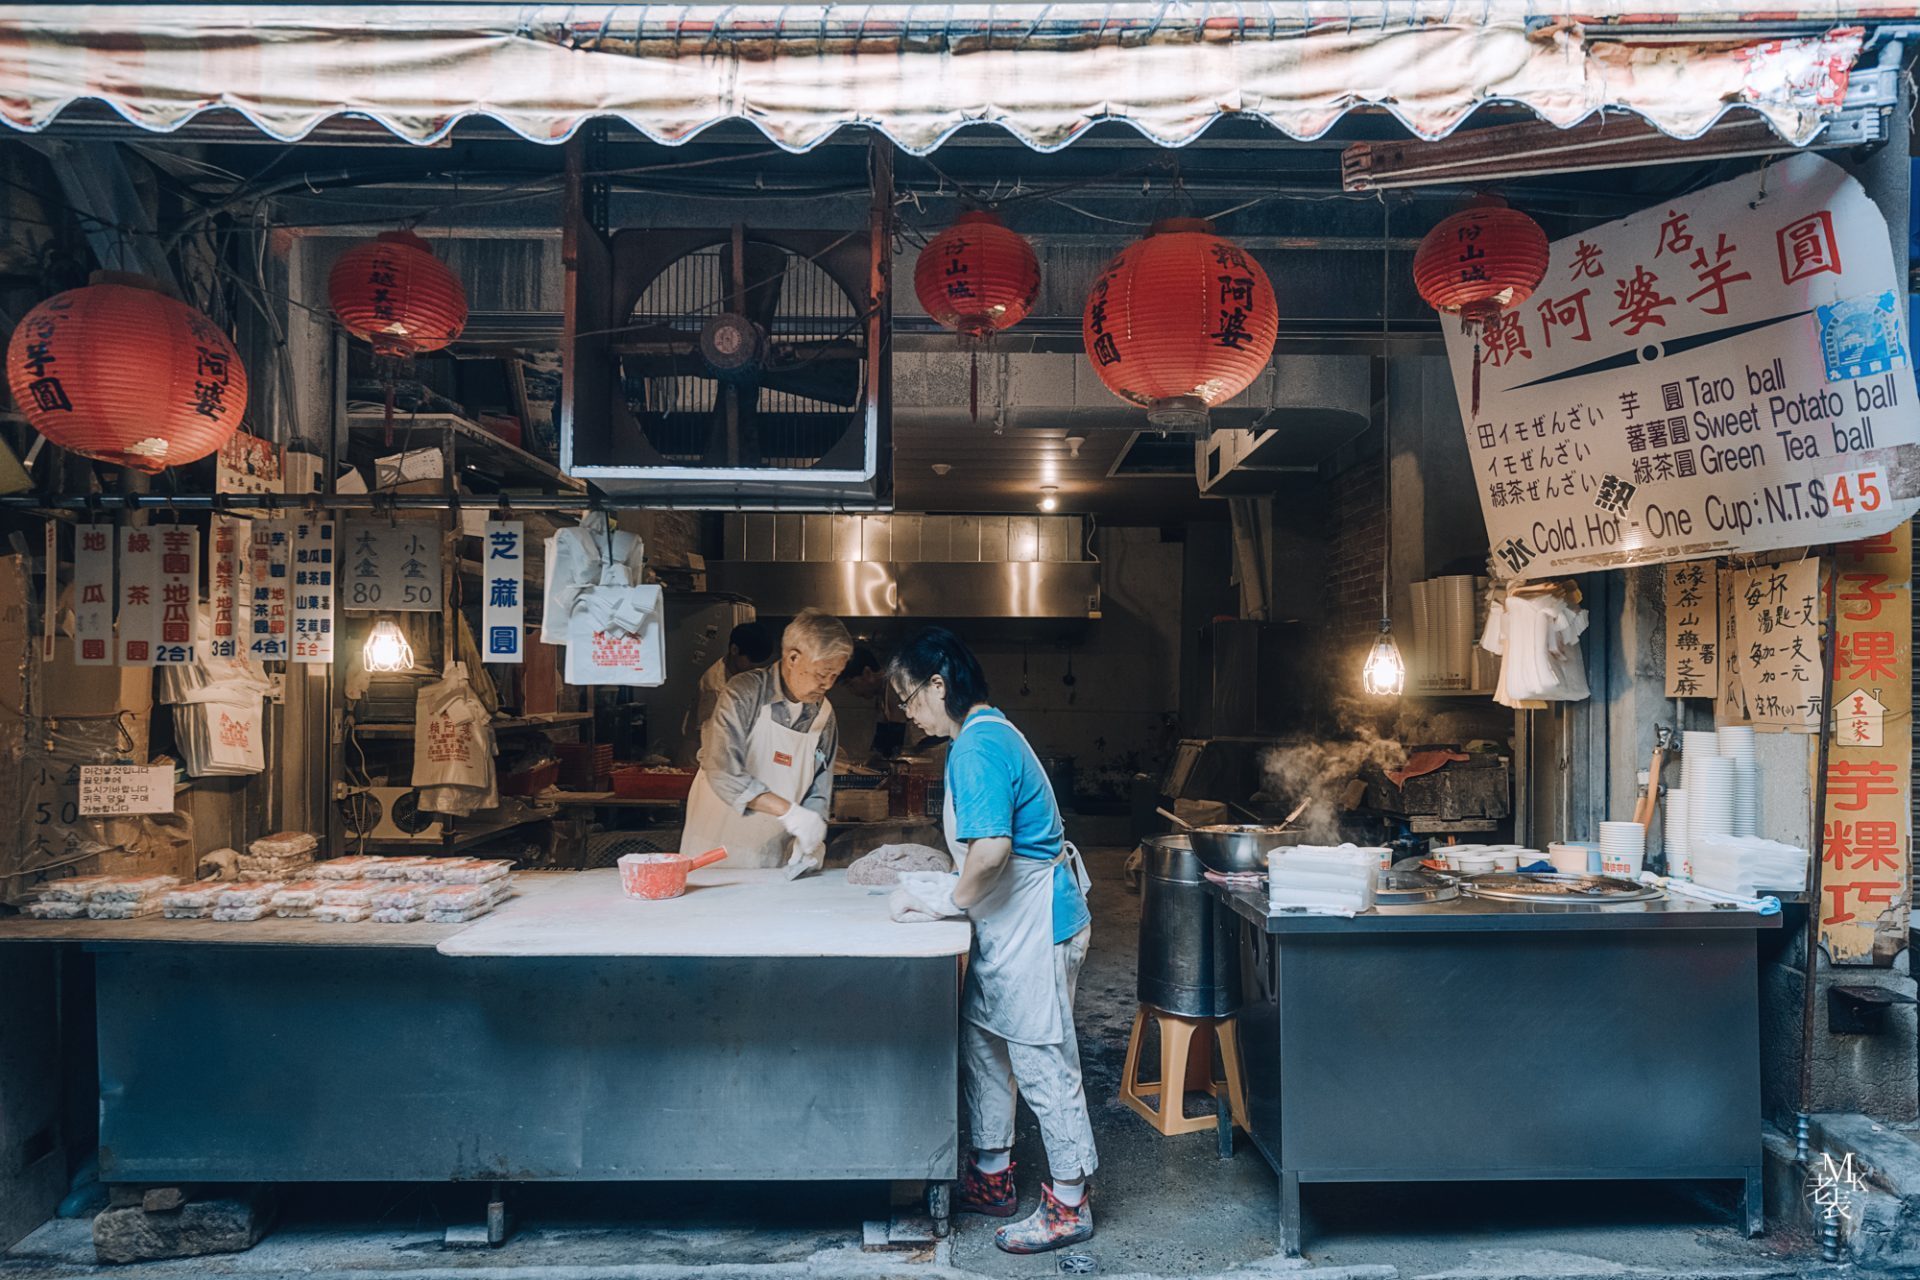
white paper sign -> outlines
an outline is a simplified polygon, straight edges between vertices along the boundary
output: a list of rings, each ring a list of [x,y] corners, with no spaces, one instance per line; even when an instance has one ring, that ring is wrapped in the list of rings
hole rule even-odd
[[[154,666],[160,623],[160,550],[155,529],[127,527],[120,530],[118,634],[119,666]]]
[[[304,519],[295,521],[293,543],[292,663],[301,664],[331,664],[333,657],[335,546],[333,521]]]
[[[199,561],[199,529],[188,526],[166,525],[154,527],[152,532],[160,548],[160,639],[154,650],[155,665],[177,665],[192,662],[198,638]]]
[[[1822,668],[1819,605],[1819,561],[1810,557],[1793,563],[1733,571],[1733,596],[1742,680],[1751,721],[1756,728],[1814,732],[1821,724]]]
[[[212,657],[230,659],[241,656],[250,593],[248,581],[251,547],[252,522],[244,518],[214,515],[211,524],[212,539],[209,560],[211,631],[209,642]]]
[[[1519,578],[1855,539],[1888,531],[1920,510],[1920,490],[1891,478],[1920,475],[1920,415],[1904,318],[1906,283],[1895,274],[1886,220],[1855,180],[1818,155],[1802,153],[1746,176],[1554,242],[1541,289],[1479,334],[1481,405],[1471,412],[1476,336],[1443,327],[1494,554]]]
[[[1666,566],[1666,672],[1665,697],[1716,697],[1719,691],[1719,615],[1720,589],[1717,566],[1710,560],[1673,564]]]
[[[1884,728],[1885,706],[1866,689],[1858,688],[1836,698],[1835,728],[1837,745],[1848,747],[1879,747],[1884,745]]]
[[[345,525],[342,608],[349,611],[439,611],[442,603],[442,535],[438,525],[421,522],[350,522]]]
[[[285,661],[290,652],[290,596],[291,524],[287,519],[277,517],[255,523],[252,536],[250,574],[252,586],[252,604],[250,620],[250,653],[260,661]]]
[[[139,814],[166,814],[174,811],[173,783],[175,770],[170,766],[81,765],[80,769],[78,811],[81,816],[109,816]]]
[[[76,526],[75,537],[73,603],[75,616],[74,659],[76,665],[112,665],[114,661],[113,604],[115,529],[111,523],[91,523]]]
[[[524,631],[524,526],[522,521],[488,521],[482,532],[481,580],[483,593],[482,661],[490,663],[520,663],[523,659]]]

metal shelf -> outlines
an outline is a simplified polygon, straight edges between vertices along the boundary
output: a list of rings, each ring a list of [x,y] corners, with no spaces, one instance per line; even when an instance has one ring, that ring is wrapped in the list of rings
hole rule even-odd
[[[556,488],[563,492],[585,493],[586,484],[560,471],[556,466],[498,437],[466,419],[450,414],[395,414],[392,446],[386,445],[384,414],[349,414],[348,419],[350,461],[371,468],[373,458],[406,450],[452,446],[463,480],[476,475],[505,490],[518,486],[538,486]],[[367,438],[379,432],[378,440]]]

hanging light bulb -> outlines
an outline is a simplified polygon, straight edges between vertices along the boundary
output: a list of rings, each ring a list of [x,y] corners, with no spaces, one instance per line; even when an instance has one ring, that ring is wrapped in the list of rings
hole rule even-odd
[[[1057,486],[1043,486],[1041,492],[1043,496],[1038,504],[1040,510],[1048,512],[1054,511],[1057,507]]]
[[[1404,692],[1406,668],[1398,647],[1391,633],[1390,619],[1382,618],[1380,633],[1370,650],[1363,671],[1363,685],[1366,692],[1374,696],[1398,696]]]
[[[404,635],[393,621],[384,619],[377,622],[369,633],[363,648],[362,661],[364,669],[370,673],[389,673],[413,670],[415,665],[413,652]]]

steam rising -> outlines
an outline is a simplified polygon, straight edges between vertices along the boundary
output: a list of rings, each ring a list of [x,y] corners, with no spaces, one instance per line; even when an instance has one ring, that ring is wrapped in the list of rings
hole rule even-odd
[[[1409,750],[1398,737],[1383,733],[1373,722],[1377,708],[1354,700],[1344,700],[1336,711],[1336,720],[1346,728],[1347,740],[1306,743],[1272,748],[1262,754],[1263,789],[1270,802],[1284,804],[1289,809],[1307,799],[1312,803],[1294,824],[1304,843],[1337,843],[1342,837],[1340,819],[1342,794],[1369,764],[1383,771],[1404,764]]]

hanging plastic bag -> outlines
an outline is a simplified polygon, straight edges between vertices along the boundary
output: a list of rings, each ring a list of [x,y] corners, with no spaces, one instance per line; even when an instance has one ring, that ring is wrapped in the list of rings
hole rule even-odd
[[[417,699],[412,785],[421,789],[420,807],[424,810],[459,815],[498,806],[493,733],[487,708],[471,690],[464,663],[452,662],[441,679],[422,688]]]
[[[568,620],[566,682],[576,686],[621,685],[656,687],[665,681],[663,593],[659,585],[627,587],[599,587],[594,593],[596,608],[578,608]],[[613,627],[598,620],[601,616],[617,620]]]

